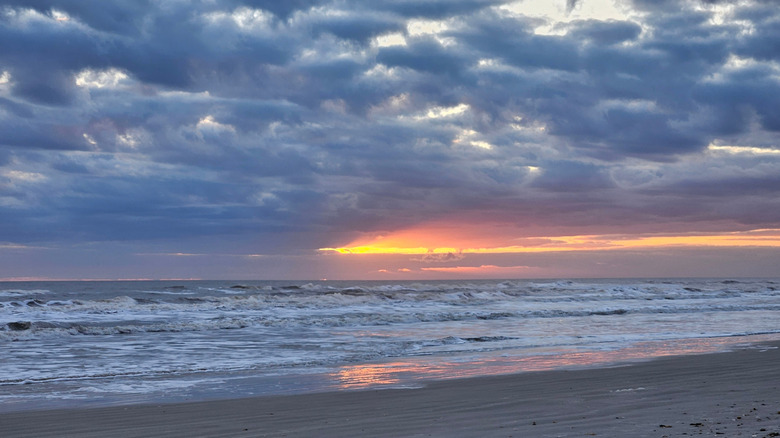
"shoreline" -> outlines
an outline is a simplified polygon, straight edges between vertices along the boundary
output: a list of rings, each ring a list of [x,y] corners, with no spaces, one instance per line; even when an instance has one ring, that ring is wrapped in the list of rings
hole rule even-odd
[[[245,436],[532,436],[660,436],[710,435],[771,437],[780,434],[780,342],[763,342],[758,345],[726,352],[663,357],[648,361],[609,365],[597,368],[527,372],[515,374],[429,381],[420,389],[373,389],[255,397],[181,403],[13,412],[0,415],[0,429],[5,437],[38,437]]]
[[[645,341],[614,350],[587,349],[581,350],[576,348],[556,350],[542,349],[535,352],[509,350],[488,352],[469,358],[442,355],[395,358],[369,362],[345,364],[302,372],[271,374],[248,372],[213,372],[142,376],[104,376],[96,378],[56,380],[0,386],[0,415],[14,412],[94,409],[94,408],[185,403],[272,396],[363,390],[418,389],[432,382],[447,380],[521,374],[532,372],[563,370],[573,371],[595,368],[609,368],[654,360],[663,357],[705,354],[730,351],[752,345],[780,342],[779,333],[749,335]]]

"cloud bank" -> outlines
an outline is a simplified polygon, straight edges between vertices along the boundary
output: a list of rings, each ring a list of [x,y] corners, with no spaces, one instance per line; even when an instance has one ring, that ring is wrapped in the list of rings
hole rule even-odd
[[[493,222],[517,227],[517,237],[621,232],[724,232],[780,228],[780,12],[772,2],[654,1],[538,1],[460,0],[423,2],[328,0],[113,1],[105,4],[76,0],[11,0],[0,9],[0,241],[20,252],[20,247],[110,251],[113,245],[129,254],[218,252],[294,256],[433,221]]]

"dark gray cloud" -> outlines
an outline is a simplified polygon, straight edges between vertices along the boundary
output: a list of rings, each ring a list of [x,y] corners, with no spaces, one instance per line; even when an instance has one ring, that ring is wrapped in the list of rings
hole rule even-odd
[[[451,252],[447,253],[429,253],[425,254],[418,258],[413,258],[414,261],[420,261],[426,263],[436,263],[449,262],[463,260],[466,256],[461,253],[456,253]]]
[[[506,2],[499,0],[434,0],[423,2],[411,0],[379,0],[371,3],[371,8],[393,12],[405,17],[438,19],[445,18],[455,15],[468,14],[493,5],[499,5]]]
[[[279,2],[281,1],[269,0],[239,0],[234,3],[236,3],[254,8],[266,10],[271,12],[282,19],[286,19],[292,14],[297,11],[304,11],[321,4],[329,3],[322,0],[294,0]]]
[[[456,75],[464,68],[464,60],[459,57],[436,42],[431,40],[425,40],[421,41],[414,41],[406,47],[394,47],[384,48],[380,50],[376,57],[377,62],[392,67],[403,67],[412,69],[420,72],[424,72],[443,76]]]
[[[639,36],[641,32],[641,27],[636,23],[624,21],[583,20],[575,24],[568,34],[573,37],[578,37],[589,40],[594,44],[601,46],[607,46],[636,40]]]
[[[493,11],[480,14],[469,20],[469,29],[456,33],[457,38],[472,47],[482,56],[497,57],[512,65],[527,69],[546,69],[568,71],[573,71],[577,69],[580,63],[580,57],[578,51],[578,40],[570,39],[553,35],[536,35],[532,30],[538,23],[532,20],[519,20],[503,16],[498,12]]]
[[[35,115],[31,107],[28,105],[17,102],[4,97],[0,99],[0,105],[6,110],[10,112],[15,116],[22,119],[27,118],[31,118]]]
[[[4,2],[6,7],[23,8],[30,8],[42,14],[50,13],[53,8],[78,18],[92,28],[101,31],[124,34],[134,34],[138,31],[147,12],[152,9],[152,2],[145,0],[137,0],[115,1],[96,7],[94,3],[87,0],[9,0]]]
[[[710,222],[780,226],[776,186],[780,162],[776,134],[780,129],[780,14],[771,2],[745,1],[723,12],[698,1],[626,1],[625,8],[643,12],[619,18],[578,17],[588,2],[563,1],[558,24],[533,15],[530,2],[511,12],[493,0],[352,2],[347,0],[154,2],[118,1],[98,7],[88,1],[34,0],[5,2],[0,13],[0,211],[0,242],[192,241],[221,235],[234,242],[263,241],[276,252],[292,252],[345,243],[360,232],[385,231],[461,215],[481,219],[565,227],[659,227],[666,222],[677,229],[697,229]],[[711,149],[710,145],[735,146],[731,149]]]
[[[354,14],[350,16],[325,17],[313,23],[312,26],[315,36],[318,32],[328,32],[339,38],[347,40],[352,40],[364,44],[375,36],[392,32],[401,32],[405,30],[405,25],[403,21],[397,17],[386,15],[370,15]]]
[[[575,161],[561,161],[563,162],[545,163],[546,167],[552,169],[534,180],[533,185],[547,191],[571,193],[572,192],[595,192],[612,187],[611,181],[604,174],[604,169],[594,165]]]

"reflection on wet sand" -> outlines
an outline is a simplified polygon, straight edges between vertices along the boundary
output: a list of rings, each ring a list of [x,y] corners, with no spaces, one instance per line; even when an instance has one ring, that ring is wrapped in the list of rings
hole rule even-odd
[[[444,357],[429,357],[383,363],[360,364],[344,366],[329,375],[339,389],[358,389],[388,387],[410,387],[425,380],[434,380],[472,377],[569,368],[578,368],[641,361],[667,356],[711,353],[728,350],[746,344],[753,344],[764,341],[775,340],[777,337],[757,335],[745,337],[711,338],[676,340],[638,343],[625,349],[602,351],[574,351],[550,353],[521,351],[514,356],[505,352],[498,356],[468,361],[451,361]]]
[[[381,386],[401,386],[403,381],[409,381],[432,378],[439,378],[444,367],[440,367],[410,362],[392,362],[388,363],[355,365],[342,367],[338,372],[331,374],[343,389],[357,389]],[[413,376],[420,376],[416,378],[408,379]]]

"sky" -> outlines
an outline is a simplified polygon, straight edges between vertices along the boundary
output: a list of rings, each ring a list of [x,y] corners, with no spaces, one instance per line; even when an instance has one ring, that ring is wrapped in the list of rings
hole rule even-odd
[[[718,277],[779,276],[780,251],[780,8],[772,0],[372,0],[111,0],[2,0],[0,12],[0,279],[411,279],[713,276]]]

